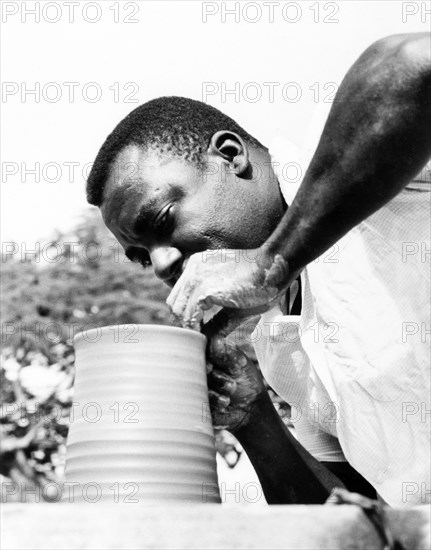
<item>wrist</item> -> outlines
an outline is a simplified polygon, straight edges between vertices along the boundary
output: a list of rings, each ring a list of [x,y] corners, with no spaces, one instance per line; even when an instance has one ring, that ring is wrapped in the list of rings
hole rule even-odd
[[[265,388],[255,400],[246,419],[232,432],[247,452],[251,446],[252,447],[256,446],[262,436],[262,430],[267,424],[272,423],[282,422],[276,410],[266,389]]]
[[[261,273],[263,272],[264,277],[263,282],[263,286],[268,295],[272,298],[277,296],[287,289],[292,280],[288,262],[286,260],[281,253],[274,247],[266,243],[260,248],[259,260]]]

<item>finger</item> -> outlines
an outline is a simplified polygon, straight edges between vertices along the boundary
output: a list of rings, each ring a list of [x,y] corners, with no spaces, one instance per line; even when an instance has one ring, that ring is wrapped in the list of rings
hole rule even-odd
[[[186,327],[193,328],[197,327],[199,330],[200,324],[203,318],[203,311],[197,306],[195,301],[189,298],[189,300],[184,310],[182,317],[183,326]]]
[[[199,298],[198,303],[204,308],[208,309],[212,307],[217,306],[234,310],[242,309],[243,307],[240,301],[235,295],[238,289],[232,290],[229,283],[228,287],[221,281],[218,286],[207,290],[206,295]]]
[[[191,324],[198,316],[201,320],[203,312],[209,310],[214,307],[218,307],[229,308],[233,310],[240,307],[234,299],[226,297],[220,290],[210,290],[202,284],[195,284],[193,289],[188,298],[188,302],[183,314],[184,323]],[[244,314],[242,314],[240,318],[244,319]]]
[[[207,351],[207,355],[210,361],[215,365],[220,367],[225,365],[226,356],[229,354],[229,350],[232,346],[231,342],[227,338],[220,335],[217,335],[208,340]]]
[[[225,308],[218,313],[207,323],[203,326],[203,332],[209,339],[216,335],[226,336],[240,326],[248,316],[247,312],[229,308]]]
[[[196,270],[195,266],[196,258],[195,259],[196,254],[192,254],[183,264],[183,271],[177,282],[174,286],[169,296],[168,295],[167,303],[169,307],[173,307],[180,296],[182,294],[185,292],[189,292],[192,290],[194,281],[196,277]]]
[[[180,277],[175,284],[171,291],[166,300],[167,305],[170,307],[173,305],[178,295],[180,287],[181,289],[182,287],[183,281],[181,275]]]
[[[229,427],[227,423],[226,422],[225,413],[217,414],[219,413],[213,413],[212,416],[212,424],[213,428],[215,431],[219,431],[229,429]]]
[[[212,291],[207,291],[206,295],[201,296],[197,301],[198,305],[204,310],[208,310],[215,306],[219,306],[224,308],[237,309],[240,307],[238,303],[234,298],[226,296],[222,291],[218,290],[210,290]]]
[[[203,297],[203,296],[199,298],[197,302],[199,307],[204,311],[206,311],[212,308],[216,304],[212,296],[210,294],[209,296]]]
[[[235,380],[231,377],[219,370],[213,370],[208,377],[208,387],[212,390],[220,394],[230,396],[235,392],[237,384]]]
[[[176,303],[181,296],[186,293],[190,293],[193,287],[194,282],[195,278],[195,271],[193,263],[189,261],[186,268],[184,270],[176,283],[172,289],[166,301],[169,307],[174,307]]]
[[[230,404],[230,399],[228,396],[219,394],[213,390],[208,390],[208,394],[210,409],[213,411],[218,411],[220,412],[225,411]]]
[[[232,410],[228,408],[223,409],[215,407],[211,408],[210,406],[212,421],[214,429],[220,430],[221,429],[231,429],[233,426],[238,424],[242,419],[242,412],[239,410]]]
[[[174,315],[182,320],[184,311],[188,303],[189,297],[193,289],[192,283],[187,279],[180,280],[183,276],[183,274],[172,290],[170,295],[168,298],[167,303],[171,310]]]
[[[248,364],[249,360],[245,354],[234,344],[226,338],[220,337],[215,337],[210,341],[209,350],[209,356],[211,359],[212,363],[225,373],[235,375],[244,368]]]
[[[201,307],[200,303],[203,299],[198,297],[200,293],[202,296],[203,291],[202,287],[196,286],[190,294],[189,293],[187,304],[183,312],[183,321],[185,326],[189,326],[196,325],[196,323],[201,321],[203,317],[203,311],[205,308]]]

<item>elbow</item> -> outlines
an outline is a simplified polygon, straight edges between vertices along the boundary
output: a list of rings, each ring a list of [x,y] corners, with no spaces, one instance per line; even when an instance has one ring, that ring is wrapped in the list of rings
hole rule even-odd
[[[372,50],[383,60],[388,58],[393,60],[400,70],[412,75],[429,75],[431,71],[431,37],[429,33],[414,33],[406,34],[392,35],[379,40],[370,46],[370,50]]]
[[[387,85],[406,87],[410,83],[416,83],[418,78],[421,81],[431,78],[431,43],[429,33],[413,33],[387,36],[373,43],[365,50],[351,69],[350,74],[355,78],[371,85],[374,84],[382,87],[382,93],[385,89],[389,92]]]
[[[400,45],[398,54],[401,62],[406,66],[410,66],[412,71],[416,71],[423,75],[430,75],[431,71],[431,36],[427,33],[418,33],[408,36]]]
[[[412,100],[428,110],[430,106],[429,97],[431,85],[431,41],[428,33],[416,33],[414,34],[406,34],[392,35],[381,39],[371,45],[359,59],[357,76],[387,98],[393,97],[398,103],[403,98],[405,102]]]

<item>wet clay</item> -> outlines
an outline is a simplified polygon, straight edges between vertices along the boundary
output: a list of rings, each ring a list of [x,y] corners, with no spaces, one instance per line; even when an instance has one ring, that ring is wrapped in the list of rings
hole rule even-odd
[[[217,478],[213,430],[208,402],[205,360],[206,339],[202,334],[186,329],[153,325],[116,325],[86,331],[75,337],[76,371],[73,403],[67,446],[64,500],[96,502],[139,502],[145,504],[184,502],[220,502]]]

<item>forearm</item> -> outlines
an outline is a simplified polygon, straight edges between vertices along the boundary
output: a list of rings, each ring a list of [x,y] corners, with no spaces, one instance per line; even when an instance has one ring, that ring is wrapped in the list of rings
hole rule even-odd
[[[372,46],[358,60],[349,71],[340,87],[327,121],[317,149],[295,198],[276,230],[264,246],[273,258],[278,253],[288,262],[290,274],[301,269],[320,255],[351,229],[391,199],[419,172],[431,154],[431,75],[429,55],[429,38],[422,35],[411,37],[391,37]]]
[[[342,482],[310,455],[296,440],[286,427],[272,404],[269,395],[265,392],[258,401],[247,424],[235,431],[235,435],[243,446],[260,480],[268,504],[283,504],[296,503],[300,504],[323,503],[327,498],[334,487],[344,487]]]

